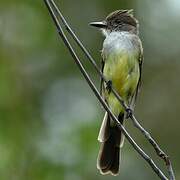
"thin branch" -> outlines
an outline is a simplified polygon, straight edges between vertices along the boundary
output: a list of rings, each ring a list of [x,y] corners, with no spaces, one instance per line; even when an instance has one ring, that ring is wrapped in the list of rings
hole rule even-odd
[[[132,121],[136,128],[138,128],[148,140],[154,148],[158,156],[164,160],[168,169],[168,173],[169,173],[170,180],[175,180],[175,178],[173,170],[170,159],[160,148],[159,146],[151,136],[140,124],[136,119],[134,115],[132,113],[130,117]],[[77,37],[68,24],[60,11],[56,5],[53,0],[51,0],[51,2],[62,21],[65,27],[70,34],[73,38],[84,53],[89,60],[90,62],[95,68],[98,73],[107,85],[107,81],[100,70],[99,69],[97,65],[92,57],[88,51]],[[127,112],[129,109],[129,107],[127,105],[119,95],[114,89],[112,86],[112,91],[113,93],[125,109]]]
[[[172,164],[168,155],[166,155],[156,142],[152,137],[140,124],[136,118],[133,114],[130,114],[130,118],[132,121],[135,127],[139,129],[142,133],[148,140],[153,147],[156,153],[160,158],[164,160],[165,164],[167,167],[169,176],[169,180],[175,180],[175,177],[174,172],[172,166]]]
[[[62,22],[66,29],[75,41],[77,44],[81,49],[84,53],[85,55],[88,59],[91,64],[92,64],[99,75],[103,80],[106,84],[106,86],[108,82],[99,68],[95,61],[92,57],[88,51],[73,31],[68,24],[61,12],[57,6],[54,2],[53,0],[48,1],[52,4],[56,12],[59,16],[62,21]],[[112,85],[111,89],[116,98],[117,98],[122,105],[125,109],[126,110],[130,108],[125,104],[125,102],[123,100],[115,90]]]
[[[146,130],[142,127],[133,114],[132,113],[130,117],[135,127],[139,129],[148,140],[151,144],[159,157],[163,159],[168,169],[170,180],[175,180],[175,176],[173,170],[170,159],[160,148],[158,144],[156,142]],[[92,65],[93,65],[95,69],[107,85],[107,81],[94,60],[88,51],[77,37],[73,31],[70,27],[62,14],[59,9],[56,5],[53,0],[49,1],[51,2],[55,9],[55,10],[59,16],[63,23],[65,27],[70,34],[81,49],[89,60]],[[112,88],[112,92],[119,101],[126,111],[126,113],[129,109],[128,105],[126,104],[125,103],[118,93],[117,93],[113,87]]]
[[[95,68],[96,70],[106,83],[107,83],[107,81],[104,77],[102,73],[99,69],[94,60],[86,49],[71,29],[67,23],[65,19],[58,8],[57,7],[53,0],[49,1],[48,0],[44,0],[45,3],[53,19],[59,34],[61,37],[66,46],[70,52],[72,56],[89,85],[100,102],[103,106],[105,110],[109,113],[112,118],[134,148],[149,164],[156,173],[161,179],[167,179],[167,178],[155,164],[153,161],[135,142],[125,129],[119,122],[109,108],[107,104],[106,104],[91,80],[73,49],[71,45],[66,37],[58,20],[53,9],[54,7],[56,12],[60,17],[67,30],[71,35],[82,50]],[[175,178],[170,160],[168,156],[163,152],[155,141],[145,129],[138,122],[133,114],[130,114],[130,118],[131,118],[134,125],[141,131],[151,144],[154,148],[159,157],[161,157],[166,163],[167,168],[168,166],[169,178],[171,180],[175,180]],[[124,102],[117,92],[112,88],[112,91],[117,98],[123,106],[127,112],[129,108]],[[51,4],[53,5],[52,9]]]

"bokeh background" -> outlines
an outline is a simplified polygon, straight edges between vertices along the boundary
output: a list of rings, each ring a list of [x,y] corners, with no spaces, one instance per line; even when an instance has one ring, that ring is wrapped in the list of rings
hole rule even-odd
[[[99,147],[97,140],[98,131],[104,113],[97,100],[89,88],[62,42],[58,37],[54,25],[42,0],[0,0],[0,180],[7,180],[101,180],[121,179],[126,180],[153,180],[158,179],[147,164],[126,141],[122,154],[122,163],[120,176],[116,177],[106,176],[101,176],[96,168],[96,159]],[[180,144],[179,140],[180,116],[180,81],[179,77],[180,69],[180,0],[174,0],[101,0],[68,0],[64,1],[56,0],[60,7],[69,22],[79,37],[88,48],[99,64],[101,59],[100,54],[103,38],[99,32],[88,26],[89,22],[102,19],[109,13],[117,9],[134,9],[135,15],[140,21],[140,35],[143,42],[145,58],[143,73],[143,83],[141,93],[137,102],[136,115],[145,128],[149,130],[161,146],[163,150],[169,154],[173,163],[177,179],[180,179]],[[131,123],[127,122],[127,128],[140,145],[145,149],[164,170],[164,165],[156,156],[153,150],[140,133],[132,127]],[[98,86],[99,77],[81,54],[80,54],[83,61]]]

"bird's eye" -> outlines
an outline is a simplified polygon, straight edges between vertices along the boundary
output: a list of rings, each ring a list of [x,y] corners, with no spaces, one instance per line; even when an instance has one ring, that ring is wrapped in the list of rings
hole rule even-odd
[[[116,20],[116,24],[117,22],[118,24],[122,22],[120,20]]]
[[[119,26],[122,26],[123,24],[121,20],[117,19],[116,19],[114,23],[115,24]]]

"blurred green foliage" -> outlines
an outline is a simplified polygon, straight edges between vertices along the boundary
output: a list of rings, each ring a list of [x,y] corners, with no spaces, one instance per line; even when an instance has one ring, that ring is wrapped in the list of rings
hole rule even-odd
[[[126,141],[122,155],[122,164],[120,176],[116,177],[106,176],[101,176],[96,168],[96,161],[99,145],[97,141],[98,130],[103,116],[103,111],[72,60],[68,52],[58,37],[54,26],[48,13],[43,1],[21,0],[0,0],[0,180],[7,180],[85,180],[134,179],[158,179],[146,163],[134,151],[132,147]],[[177,179],[180,178],[179,138],[180,114],[180,85],[178,77],[180,70],[180,40],[179,31],[180,5],[179,0],[143,0],[122,0],[118,1],[100,0],[75,0],[77,1],[67,0],[63,2],[57,0],[60,7],[72,27],[100,64],[100,54],[103,38],[100,33],[88,26],[89,21],[100,20],[113,10],[131,8],[135,10],[135,14],[140,23],[140,34],[144,47],[145,59],[143,73],[143,84],[136,108],[136,114],[141,123],[147,128],[170,156],[174,165]],[[127,122],[127,127],[139,144],[144,146],[153,158],[158,160],[152,149],[140,134],[132,127],[131,123]],[[84,62],[97,84],[99,79],[89,64]],[[164,168],[163,163],[159,165]]]

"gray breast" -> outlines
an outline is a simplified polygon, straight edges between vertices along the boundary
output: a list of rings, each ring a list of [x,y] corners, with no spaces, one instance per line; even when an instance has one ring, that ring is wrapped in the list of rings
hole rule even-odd
[[[121,53],[121,51],[126,51],[126,52],[131,54],[132,53],[138,52],[139,48],[139,40],[138,36],[135,35],[128,32],[113,32],[109,34],[104,41],[103,46],[103,54],[106,56],[112,53]]]

